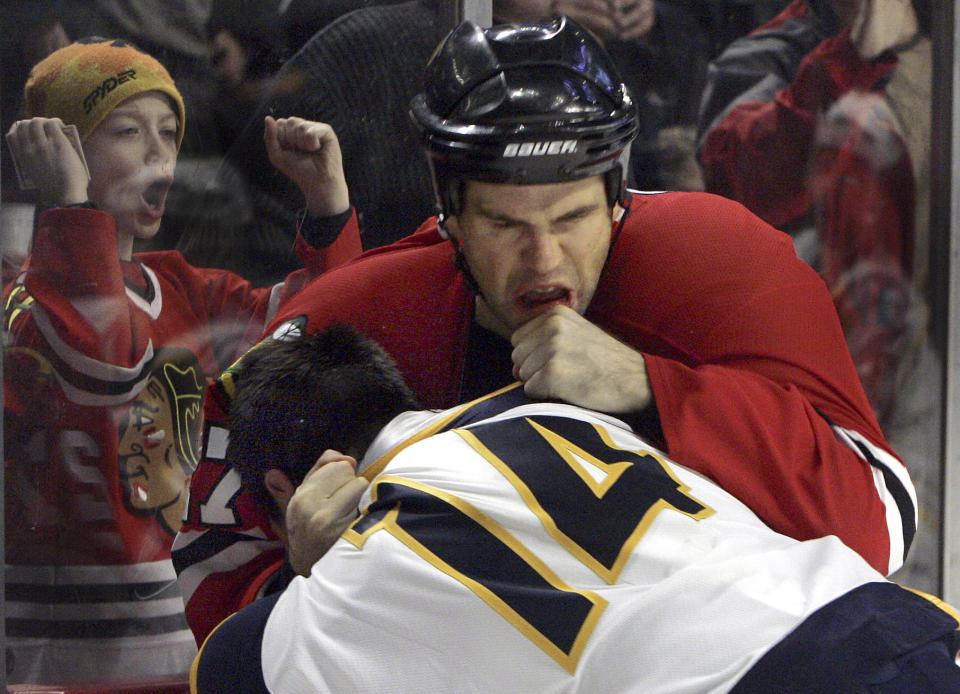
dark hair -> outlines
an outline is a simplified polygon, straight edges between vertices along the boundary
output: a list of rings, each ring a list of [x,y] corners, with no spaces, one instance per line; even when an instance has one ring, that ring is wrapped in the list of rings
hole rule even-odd
[[[932,0],[913,0],[912,3],[918,23],[919,30],[923,36],[931,36],[933,13]]]
[[[251,2],[247,0],[213,0],[205,27],[208,36],[211,40],[219,31],[226,31],[241,45],[248,58],[247,77],[257,79],[272,76],[290,56],[284,33],[280,3],[275,0]]]
[[[359,458],[382,427],[401,412],[419,407],[392,360],[380,346],[347,325],[335,324],[321,332],[292,341],[265,340],[245,355],[234,378],[235,390],[230,409],[230,432],[227,455],[240,473],[243,486],[251,495],[255,503],[277,519],[279,512],[263,481],[266,472],[276,467],[286,473],[297,486],[325,449],[334,449]]]

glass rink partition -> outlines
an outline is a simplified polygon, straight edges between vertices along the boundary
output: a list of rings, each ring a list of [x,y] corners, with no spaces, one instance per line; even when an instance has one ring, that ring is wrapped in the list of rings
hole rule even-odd
[[[919,516],[912,550],[893,580],[960,605],[960,206],[960,71],[953,60],[960,24],[952,3],[915,2],[918,30],[892,47],[898,59],[873,55],[874,84],[824,99],[815,110],[807,140],[788,149],[750,143],[782,177],[766,189],[746,185],[757,176],[723,161],[717,139],[725,126],[737,133],[738,103],[797,90],[802,58],[784,75],[755,75],[759,83],[777,85],[764,97],[721,79],[730,46],[763,25],[781,26],[799,0],[609,0],[609,14],[588,27],[606,44],[640,110],[641,128],[630,158],[629,186],[644,190],[703,190],[733,197],[792,237],[798,254],[820,273],[832,295],[867,397],[892,447],[908,466],[918,493]],[[4,286],[3,396],[4,604],[5,685],[11,692],[184,692],[196,645],[184,619],[182,598],[169,557],[199,449],[204,388],[261,334],[224,316],[210,326],[172,320],[170,338],[151,346],[155,366],[148,371],[98,369],[80,347],[122,350],[131,346],[107,331],[72,326],[70,318],[114,316],[117,303],[71,285],[71,277],[95,278],[100,264],[116,263],[121,295],[159,316],[157,270],[90,255],[92,238],[44,261],[60,263],[44,284],[44,296],[62,295],[64,310],[53,314],[21,281],[38,234],[39,192],[20,184],[26,169],[3,144],[0,244]],[[536,19],[546,10],[532,0],[409,0],[405,2],[276,0],[229,6],[215,0],[26,1],[0,6],[0,96],[4,134],[28,113],[22,92],[31,67],[57,49],[88,35],[124,39],[158,59],[172,75],[186,107],[186,124],[174,172],[158,205],[146,191],[144,203],[163,216],[158,231],[133,241],[133,253],[179,253],[194,267],[228,269],[259,287],[270,287],[302,264],[293,248],[303,197],[269,164],[261,135],[265,116],[299,115],[335,126],[365,250],[401,239],[435,210],[429,172],[405,107],[439,38],[465,18],[482,24]],[[802,33],[809,63],[829,53],[828,36]],[[100,99],[119,85],[107,73],[95,91]],[[577,14],[577,0],[562,0],[570,13]],[[62,233],[95,233],[73,226]]]

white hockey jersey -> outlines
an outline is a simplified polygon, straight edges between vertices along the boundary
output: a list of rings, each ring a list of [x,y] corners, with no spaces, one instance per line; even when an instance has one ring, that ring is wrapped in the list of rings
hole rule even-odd
[[[306,578],[298,576],[279,599],[266,624],[261,655],[265,683],[272,692],[589,692],[696,693],[728,691],[762,655],[817,609],[861,584],[886,579],[833,536],[802,543],[771,531],[745,506],[708,479],[667,459],[616,419],[563,404],[528,402],[520,389],[509,390],[450,412],[403,414],[382,431],[360,466],[373,481],[362,502],[363,514]]]

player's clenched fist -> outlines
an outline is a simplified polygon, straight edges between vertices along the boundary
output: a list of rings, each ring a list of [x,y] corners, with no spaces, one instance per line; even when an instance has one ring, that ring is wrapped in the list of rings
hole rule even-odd
[[[851,38],[860,55],[865,59],[872,60],[888,50],[895,50],[902,47],[915,37],[919,29],[918,23],[911,0],[860,0],[857,13],[851,27]]]
[[[368,484],[367,480],[354,474],[357,463],[354,458],[329,449],[320,458],[293,494],[285,513],[288,554],[293,569],[300,575],[308,575],[314,563],[322,557],[356,518],[358,514],[358,503]]]
[[[643,356],[614,338],[567,306],[554,306],[519,328],[512,334],[514,376],[524,382],[525,392],[533,397],[561,399],[570,403],[609,413],[626,413],[640,410],[650,402],[649,384]]]

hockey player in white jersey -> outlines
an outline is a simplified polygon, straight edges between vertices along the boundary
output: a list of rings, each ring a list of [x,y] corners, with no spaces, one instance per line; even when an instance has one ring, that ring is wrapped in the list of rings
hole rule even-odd
[[[955,665],[957,621],[935,602],[892,584],[834,536],[802,542],[771,531],[743,504],[708,479],[670,460],[614,417],[561,403],[531,401],[520,387],[509,387],[453,410],[400,412],[375,436],[361,425],[409,404],[408,395],[385,355],[347,328],[290,343],[266,342],[251,354],[237,385],[231,445],[245,480],[282,526],[283,508],[320,451],[335,445],[345,452],[323,454],[344,468],[359,455],[358,481],[349,474],[343,495],[360,501],[348,515],[357,517],[307,576],[294,577],[284,592],[260,599],[221,624],[203,645],[191,681],[197,692],[619,692],[693,694],[960,692],[960,669]],[[257,429],[269,402],[282,402],[282,415]],[[293,367],[298,352],[314,366]],[[292,382],[300,392],[283,391]]]

